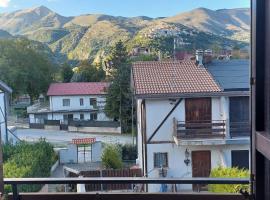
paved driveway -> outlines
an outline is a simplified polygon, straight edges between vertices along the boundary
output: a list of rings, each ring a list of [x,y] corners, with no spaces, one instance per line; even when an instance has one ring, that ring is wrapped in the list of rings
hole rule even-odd
[[[47,141],[57,146],[60,146],[65,145],[69,143],[75,138],[84,138],[95,137],[97,141],[101,141],[107,143],[131,144],[132,142],[132,137],[129,135],[120,135],[114,134],[116,135],[110,134],[92,134],[75,132],[61,131],[55,131],[39,129],[17,129],[15,132],[16,136],[22,140],[28,141],[30,142],[39,140],[41,138],[46,138]]]

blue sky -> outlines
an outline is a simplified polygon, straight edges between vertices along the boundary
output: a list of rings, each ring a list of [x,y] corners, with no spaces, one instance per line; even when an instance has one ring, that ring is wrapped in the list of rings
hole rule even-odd
[[[152,17],[171,16],[181,12],[187,11],[199,7],[204,7],[212,9],[235,8],[245,7],[249,7],[250,0],[0,0],[0,13],[4,12],[8,12],[20,9],[43,5],[57,12],[62,15],[67,16],[73,16],[83,14],[101,13],[106,14],[118,16],[148,16]]]

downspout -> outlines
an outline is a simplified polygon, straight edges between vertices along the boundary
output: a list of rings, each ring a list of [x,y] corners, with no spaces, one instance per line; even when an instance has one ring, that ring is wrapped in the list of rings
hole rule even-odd
[[[143,122],[144,126],[143,127],[143,137],[144,151],[144,155],[145,153],[144,158],[145,164],[144,169],[145,167],[145,172],[144,176],[147,177],[148,177],[148,165],[147,158],[148,160],[147,155],[147,141],[146,126],[146,112],[145,101],[144,99],[142,103],[143,107]],[[145,188],[146,192],[148,192],[148,183]]]
[[[144,128],[143,115],[143,105],[144,99],[141,104],[141,129],[142,143],[141,142],[142,148],[142,163],[143,175],[145,175],[145,166],[144,151],[144,130],[143,126]]]

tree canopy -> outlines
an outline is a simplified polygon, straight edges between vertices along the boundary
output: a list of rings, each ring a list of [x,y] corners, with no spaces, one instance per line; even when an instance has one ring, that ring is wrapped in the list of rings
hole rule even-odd
[[[110,75],[109,79],[110,79],[112,83],[109,88],[106,100],[105,111],[109,117],[121,122],[122,132],[126,132],[130,131],[132,118],[132,95],[130,87],[130,77],[131,67],[128,59],[128,55],[125,46],[120,40],[112,49],[110,57],[110,61],[111,65]]]
[[[61,73],[60,71],[61,75],[61,78],[62,82],[66,83],[70,82],[72,78],[74,73],[72,69],[69,65],[65,63],[65,65],[64,63],[61,67]]]
[[[19,39],[15,40],[0,40],[0,79],[5,82],[12,87],[14,92],[14,96],[22,94],[29,94],[31,100],[37,99],[39,95],[46,92],[50,83],[53,81],[53,77],[55,72],[55,68],[48,59],[36,51],[29,40],[25,39]]]
[[[78,69],[76,73],[75,72],[71,80],[73,82],[97,82],[102,81],[105,79],[106,75],[104,70],[103,69],[101,64],[93,64],[88,61],[84,60],[86,61],[82,61],[77,68]]]

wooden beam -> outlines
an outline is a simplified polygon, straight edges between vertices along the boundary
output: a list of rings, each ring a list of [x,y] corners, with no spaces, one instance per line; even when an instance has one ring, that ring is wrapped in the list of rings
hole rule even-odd
[[[261,132],[256,132],[256,147],[258,151],[262,154],[269,160],[270,160],[270,153],[269,149],[270,145],[270,136],[269,134],[265,134]]]
[[[179,99],[172,109],[171,110],[166,116],[155,130],[147,141],[147,143],[150,143],[152,139],[158,131],[170,116],[180,103],[181,103],[182,99],[183,98]]]

